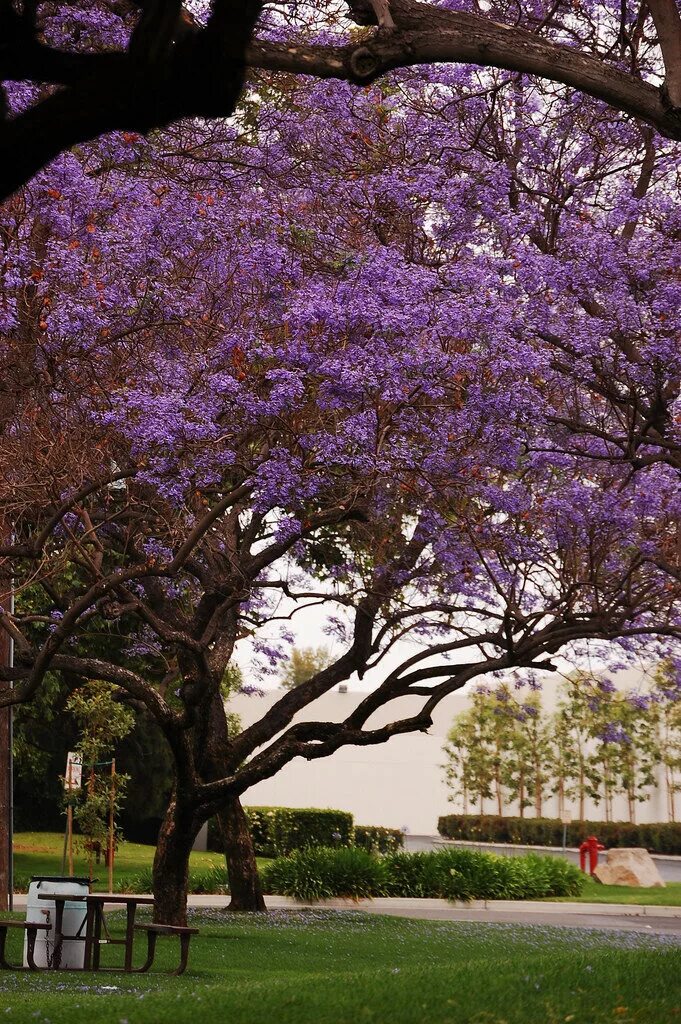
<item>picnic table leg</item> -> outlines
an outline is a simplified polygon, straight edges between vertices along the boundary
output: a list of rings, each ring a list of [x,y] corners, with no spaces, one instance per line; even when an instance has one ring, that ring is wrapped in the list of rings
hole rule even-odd
[[[37,929],[35,928],[28,927],[26,932],[27,940],[27,961],[29,969],[33,971],[38,970],[34,957],[35,953],[35,945],[37,937]]]
[[[13,969],[11,964],[8,963],[5,958],[5,947],[8,927],[0,925],[0,968],[7,969]]]
[[[176,976],[183,974],[187,967],[189,946],[191,935],[187,933],[184,933],[179,935],[180,943],[180,966],[172,973]]]
[[[153,963],[154,959],[157,936],[156,932],[149,931],[147,934],[147,956],[143,966],[135,970],[135,973],[144,973],[148,971]]]
[[[61,963],[63,940],[63,924],[64,902],[59,899],[55,901],[55,934],[51,967],[54,970],[59,970]]]
[[[93,941],[94,927],[94,905],[88,903],[86,909],[86,917],[84,943],[84,959],[83,970],[90,970],[92,966]]]
[[[93,905],[93,929],[92,952],[92,969],[96,972],[100,967],[101,944],[100,943],[104,910],[103,904],[97,903]]]
[[[125,957],[124,968],[125,972],[132,972],[133,968],[134,919],[135,920],[136,905],[133,903],[128,903],[126,907],[126,927],[125,950]]]

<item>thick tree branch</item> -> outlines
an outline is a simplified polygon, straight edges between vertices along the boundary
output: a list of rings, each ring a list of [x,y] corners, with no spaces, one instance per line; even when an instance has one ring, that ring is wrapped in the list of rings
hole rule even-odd
[[[0,8],[0,78],[58,82],[65,87],[12,120],[0,121],[0,200],[11,194],[61,151],[117,128],[145,133],[184,117],[227,117],[235,110],[242,89],[245,66],[366,84],[395,68],[442,62],[501,68],[538,76],[573,87],[651,125],[667,138],[681,140],[681,31],[673,0],[652,0],[668,79],[662,90],[597,58],[522,29],[497,23],[482,16],[442,10],[413,0],[367,3],[355,0],[350,4],[354,20],[364,24],[381,22],[375,36],[363,42],[339,47],[291,45],[249,41],[260,8],[256,0],[236,4],[216,3],[207,27],[197,30],[181,17],[173,33],[172,15],[177,5],[149,4],[131,53],[99,54],[65,54],[28,37],[25,26],[7,3]]]
[[[647,0],[647,5],[651,13],[657,32],[659,45],[662,53],[665,69],[665,84],[664,91],[670,106],[677,111],[681,110],[681,15],[675,0]]]
[[[389,33],[383,32],[362,45],[349,47],[291,46],[255,43],[247,52],[247,61],[252,66],[329,78],[340,78],[367,84],[393,68],[440,62],[502,68],[540,76],[578,89],[655,126],[660,133],[672,139],[681,139],[681,110],[666,102],[662,91],[636,77],[610,66],[599,58],[547,40],[527,31],[493,22],[481,16],[437,10],[415,0],[393,0],[390,7],[398,29]]]

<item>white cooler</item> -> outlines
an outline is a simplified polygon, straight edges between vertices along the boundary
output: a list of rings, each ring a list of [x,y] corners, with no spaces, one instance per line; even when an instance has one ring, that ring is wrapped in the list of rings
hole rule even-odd
[[[48,877],[32,877],[28,893],[26,921],[51,924],[50,932],[39,930],[36,937],[34,959],[37,967],[47,968],[51,967],[55,935],[55,903],[51,900],[38,899],[39,895],[45,893],[72,894],[74,899],[64,903],[63,932],[69,936],[78,933],[84,939],[85,928],[86,904],[82,897],[89,893],[89,880],[82,878]],[[84,962],[85,945],[83,941],[69,941],[65,940],[62,945],[61,968],[83,968]],[[25,937],[23,964],[27,966],[27,941]]]

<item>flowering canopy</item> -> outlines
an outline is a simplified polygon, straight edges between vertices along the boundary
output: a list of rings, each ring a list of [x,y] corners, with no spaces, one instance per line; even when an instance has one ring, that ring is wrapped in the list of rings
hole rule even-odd
[[[62,150],[113,129],[146,132],[185,117],[222,118],[232,114],[238,104],[247,67],[368,84],[394,68],[452,62],[464,70],[471,66],[497,67],[539,76],[573,87],[651,125],[668,138],[681,139],[681,22],[675,0],[567,0],[557,3],[544,0],[477,2],[470,0],[351,0],[314,5],[301,1],[264,10],[260,0],[197,0],[183,8],[179,0],[121,0],[115,4],[92,0],[73,5],[30,3],[20,9],[10,0],[0,0],[0,82],[21,81],[37,84],[40,91],[28,109],[12,120],[0,103],[0,196],[6,197]],[[61,87],[46,96],[44,82]]]
[[[266,743],[265,752],[204,792],[240,791],[294,755],[318,757],[345,742],[376,742],[395,731],[426,727],[433,704],[477,674],[519,665],[549,664],[550,655],[579,639],[677,635],[676,584],[664,569],[679,512],[675,469],[679,310],[678,243],[668,201],[675,169],[665,149],[653,150],[648,130],[620,124],[589,104],[503,76],[481,78],[478,98],[465,102],[478,72],[407,73],[385,89],[286,81],[233,126],[185,126],[146,142],[136,135],[113,136],[83,155],[63,157],[3,209],[5,243],[3,509],[14,538],[3,549],[21,586],[38,582],[47,596],[43,614],[3,616],[17,649],[15,700],[31,695],[50,667],[110,679],[143,700],[177,736],[196,722],[196,708],[215,693],[238,639],[280,619],[281,594],[300,604],[321,601],[336,606],[341,656],[233,742],[232,767]],[[412,636],[422,643],[342,725],[287,726],[298,709],[348,675],[377,668],[398,639]],[[425,697],[421,713],[390,725],[364,729],[374,710],[408,693]],[[84,636],[103,628],[119,636],[116,656],[106,663],[82,655]],[[163,686],[160,691],[130,666],[134,655]],[[181,681],[178,708],[172,701],[172,680]]]

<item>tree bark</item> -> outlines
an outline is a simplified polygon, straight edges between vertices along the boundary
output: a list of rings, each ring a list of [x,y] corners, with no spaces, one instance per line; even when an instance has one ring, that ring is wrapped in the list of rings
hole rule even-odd
[[[181,805],[173,794],[159,834],[153,869],[154,921],[158,923],[181,926],[186,925],[189,856],[202,822],[196,820],[191,808]]]
[[[266,908],[259,877],[253,844],[244,810],[238,797],[234,797],[227,801],[217,816],[226,859],[231,899],[228,910],[235,911],[263,912]]]

